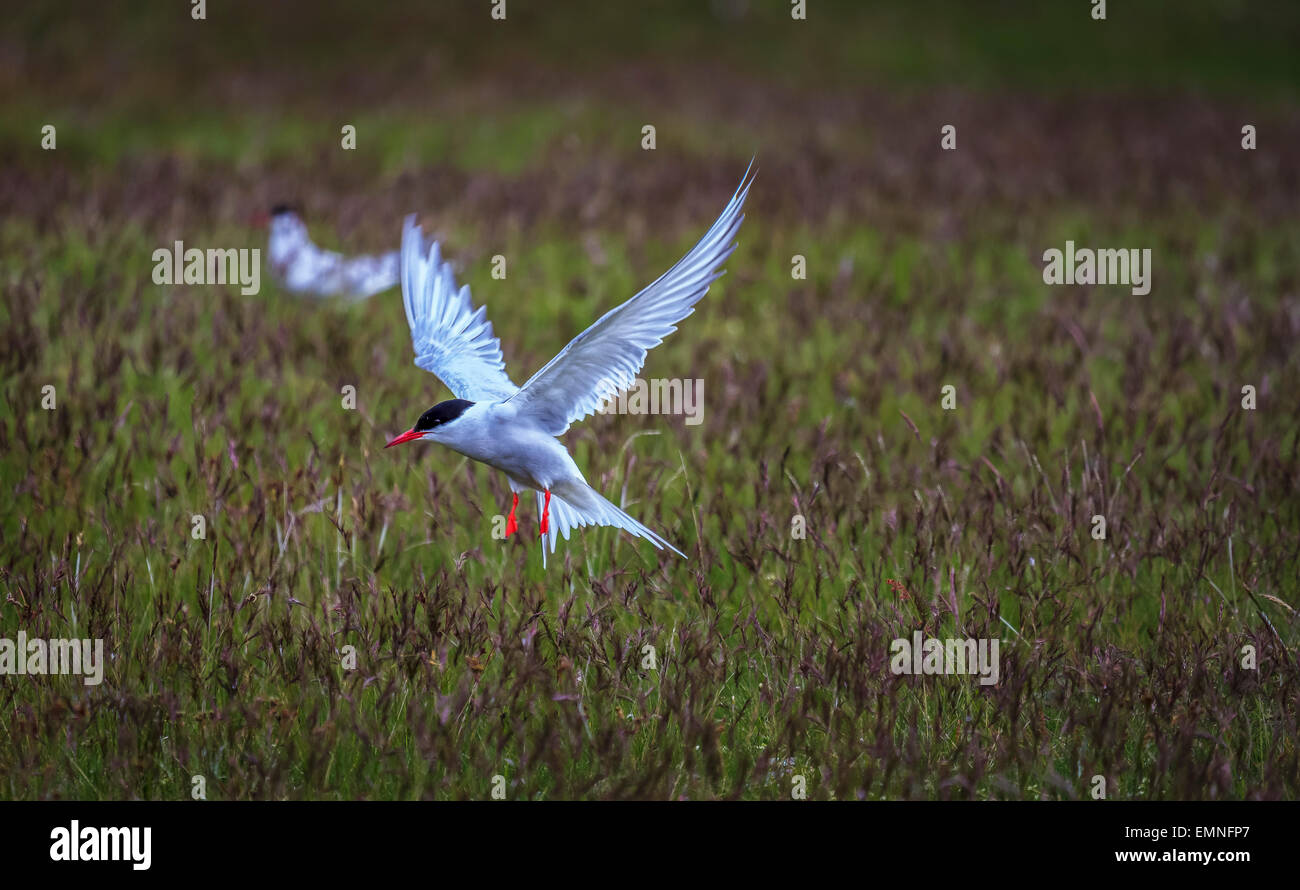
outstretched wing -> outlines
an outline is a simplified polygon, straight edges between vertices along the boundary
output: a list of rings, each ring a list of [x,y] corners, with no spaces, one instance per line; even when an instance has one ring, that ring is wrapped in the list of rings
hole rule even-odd
[[[725,210],[700,241],[664,275],[623,304],[609,312],[571,341],[563,350],[525,383],[511,401],[522,417],[530,417],[549,434],[559,436],[571,425],[597,410],[605,401],[633,385],[649,350],[677,329],[675,325],[694,312],[693,306],[706,294],[711,283],[725,273],[718,269],[737,246],[732,242],[744,217],[741,211],[752,181],[753,161]]]
[[[405,309],[413,340],[416,365],[433,373],[459,398],[477,402],[504,401],[518,392],[518,388],[508,377],[499,341],[485,317],[486,307],[473,309],[468,285],[457,288],[450,265],[442,260],[439,245],[435,242],[425,245],[421,229],[411,216],[405,220],[401,251],[401,284]]]

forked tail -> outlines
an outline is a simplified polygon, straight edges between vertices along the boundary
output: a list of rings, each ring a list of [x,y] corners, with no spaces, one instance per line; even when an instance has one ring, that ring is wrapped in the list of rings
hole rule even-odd
[[[558,536],[568,540],[571,530],[587,526],[606,526],[618,528],[649,541],[658,549],[666,548],[686,559],[686,555],[664,539],[610,502],[582,480],[555,483],[549,507],[549,529],[543,540],[543,563],[545,568],[547,550],[554,554]],[[539,517],[543,508],[544,495],[538,491],[537,496]]]

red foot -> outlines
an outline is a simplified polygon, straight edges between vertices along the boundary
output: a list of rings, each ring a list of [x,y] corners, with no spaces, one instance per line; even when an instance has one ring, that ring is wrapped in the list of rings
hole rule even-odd
[[[543,536],[547,534],[549,526],[549,505],[551,497],[551,492],[547,489],[545,492],[544,506],[541,518],[540,525],[539,536]]]
[[[507,518],[505,537],[509,537],[517,531],[518,527],[516,517],[516,510],[518,503],[518,495],[516,492],[513,496],[513,501],[511,511]]]

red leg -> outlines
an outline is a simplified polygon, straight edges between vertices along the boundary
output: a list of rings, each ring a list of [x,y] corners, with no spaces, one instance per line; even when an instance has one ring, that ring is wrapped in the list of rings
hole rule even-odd
[[[516,509],[518,502],[518,495],[516,492],[513,496],[512,508],[507,518],[505,537],[509,537],[517,531]]]
[[[543,536],[548,532],[549,524],[549,505],[551,497],[551,492],[545,489],[544,506],[540,523],[539,536]]]

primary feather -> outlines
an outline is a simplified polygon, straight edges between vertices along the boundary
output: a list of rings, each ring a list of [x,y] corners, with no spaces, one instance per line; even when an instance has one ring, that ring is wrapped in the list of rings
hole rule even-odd
[[[426,244],[413,216],[405,220],[401,251],[402,294],[416,357],[415,364],[434,374],[459,398],[475,402],[498,401],[510,398],[518,389],[505,372],[505,364],[499,341],[486,317],[486,306],[473,310],[469,285],[457,288],[452,269],[442,258],[439,243]]]
[[[596,411],[605,401],[633,385],[649,351],[676,330],[676,324],[694,312],[693,306],[707,293],[711,283],[724,274],[719,268],[735,249],[734,237],[744,217],[741,211],[752,181],[752,164],[720,218],[682,259],[657,280],[581,333],[519,389],[511,400],[521,416],[531,418],[552,435],[561,435],[574,423]]]

